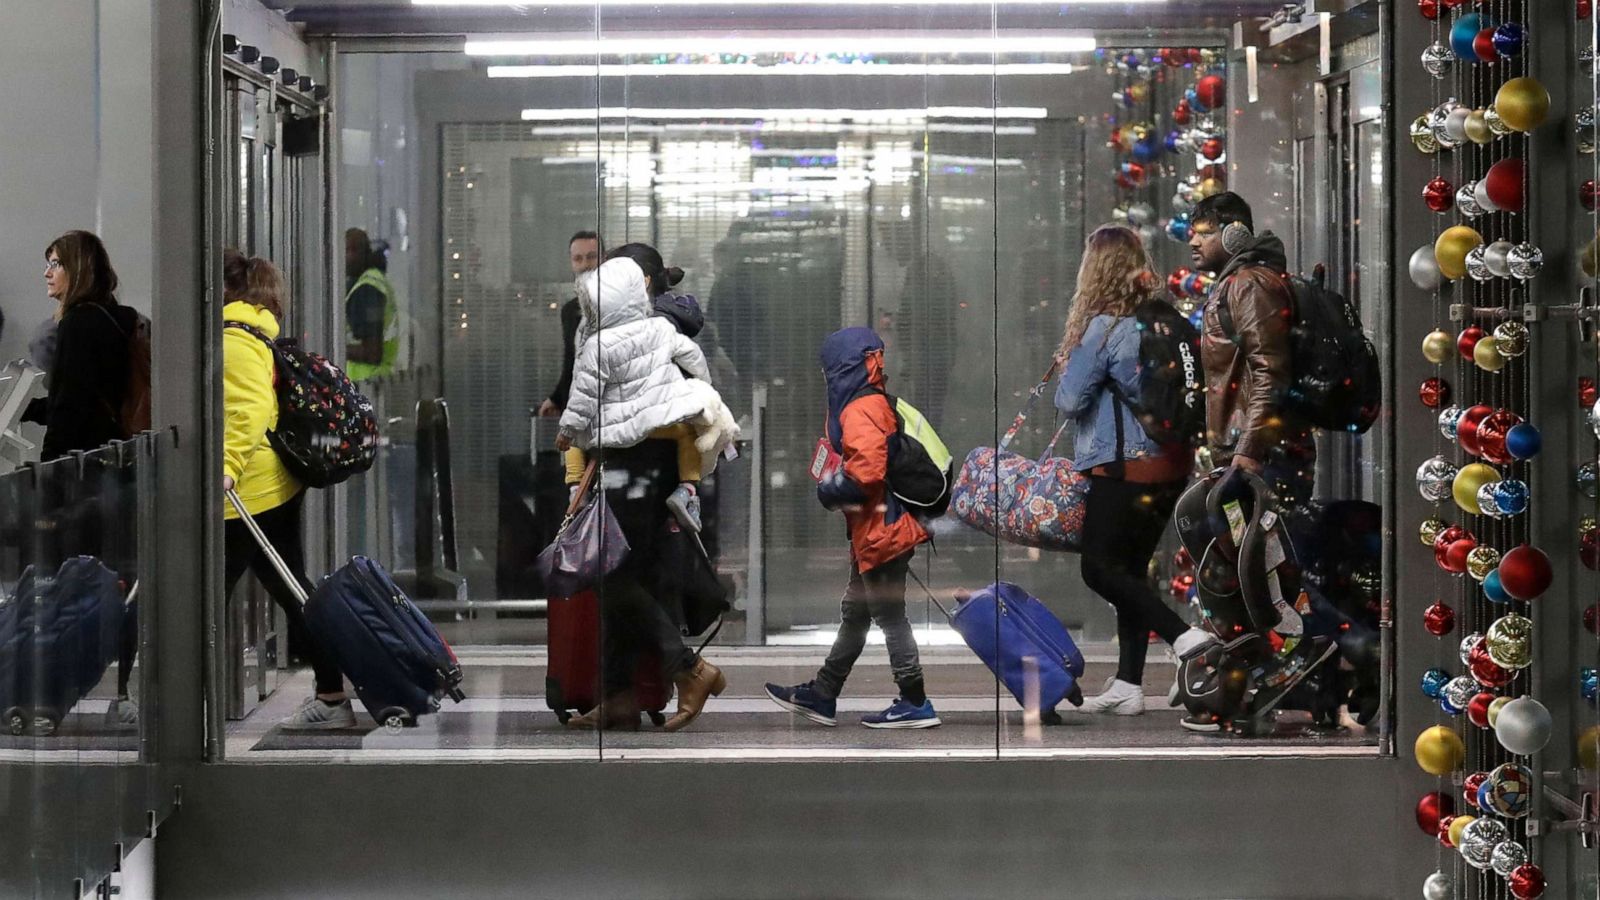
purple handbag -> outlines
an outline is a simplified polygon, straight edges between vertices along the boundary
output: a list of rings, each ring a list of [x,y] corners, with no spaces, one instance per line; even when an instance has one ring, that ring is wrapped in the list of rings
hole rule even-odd
[[[606,500],[605,490],[597,488],[591,491],[597,470],[596,462],[591,459],[566,517],[552,542],[538,555],[535,566],[550,597],[568,597],[593,587],[622,564],[630,550],[629,544]]]
[[[1081,545],[1089,480],[1076,471],[1071,460],[1051,455],[1067,423],[1059,427],[1037,461],[1007,450],[1054,372],[1054,366],[1030,393],[1030,398],[996,448],[978,447],[967,456],[952,490],[951,510],[961,522],[1008,542],[1039,549],[1078,551]]]

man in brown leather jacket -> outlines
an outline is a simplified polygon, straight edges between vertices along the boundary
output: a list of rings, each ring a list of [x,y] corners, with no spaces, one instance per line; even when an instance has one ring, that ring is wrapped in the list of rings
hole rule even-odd
[[[1309,501],[1315,466],[1315,447],[1309,427],[1287,412],[1282,404],[1291,383],[1292,294],[1283,242],[1268,231],[1257,236],[1250,207],[1239,195],[1227,191],[1201,200],[1192,214],[1191,258],[1196,269],[1217,273],[1217,281],[1203,311],[1201,357],[1206,380],[1207,437],[1214,463],[1263,475],[1286,507]]]

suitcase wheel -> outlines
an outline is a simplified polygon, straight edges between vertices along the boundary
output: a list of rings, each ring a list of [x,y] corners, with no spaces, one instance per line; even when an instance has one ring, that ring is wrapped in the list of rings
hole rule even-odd
[[[660,727],[665,724],[666,718],[663,712],[659,711],[649,711],[648,714],[650,720],[655,726]]]
[[[51,710],[45,709],[34,710],[33,723],[33,730],[36,735],[46,737],[54,735],[58,730],[61,718]]]
[[[31,717],[20,707],[11,707],[4,712],[4,722],[7,732],[14,736],[25,735],[31,723]]]
[[[1040,718],[1041,724],[1048,726],[1058,726],[1064,723],[1059,712],[1054,709],[1041,711]]]
[[[408,711],[400,707],[387,707],[380,711],[375,718],[381,727],[392,734],[397,734],[410,724],[415,721]]]
[[[572,715],[570,711],[565,709],[558,709],[554,711],[560,723],[565,726]]]

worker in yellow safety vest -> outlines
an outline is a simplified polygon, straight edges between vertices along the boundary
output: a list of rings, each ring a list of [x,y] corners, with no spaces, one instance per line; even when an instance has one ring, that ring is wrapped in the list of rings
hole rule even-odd
[[[391,374],[395,369],[400,347],[401,322],[393,288],[384,272],[386,260],[375,251],[367,233],[358,227],[346,231],[346,271],[348,287],[345,303],[346,333],[346,372],[352,380],[357,382]]]

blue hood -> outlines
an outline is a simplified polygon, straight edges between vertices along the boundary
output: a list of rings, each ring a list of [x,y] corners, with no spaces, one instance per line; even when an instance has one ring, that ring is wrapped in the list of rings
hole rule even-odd
[[[828,410],[826,422],[827,435],[836,452],[842,452],[842,430],[839,417],[846,406],[854,399],[871,388],[883,389],[881,366],[877,372],[869,372],[867,360],[870,353],[884,351],[884,343],[872,329],[865,327],[849,327],[831,334],[823,341],[820,357],[826,383]]]

